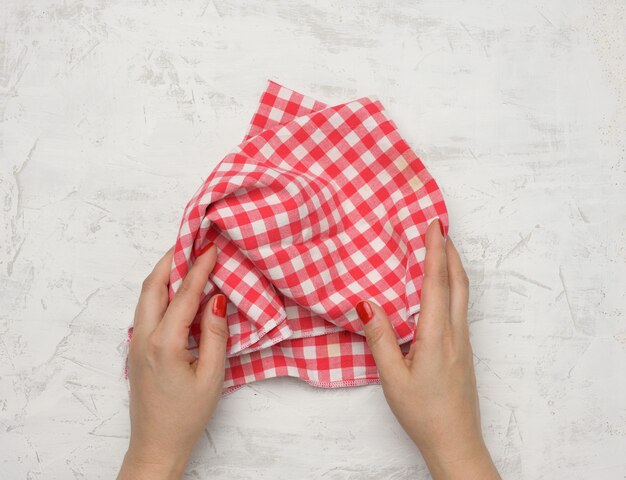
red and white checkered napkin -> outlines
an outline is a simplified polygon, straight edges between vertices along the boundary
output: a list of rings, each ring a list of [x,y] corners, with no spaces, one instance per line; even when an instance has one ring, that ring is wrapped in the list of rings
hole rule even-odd
[[[378,382],[378,373],[353,306],[361,299],[372,299],[388,312],[400,344],[411,341],[420,304],[425,231],[429,222],[438,217],[447,226],[447,209],[437,184],[401,136],[378,100],[368,97],[330,107],[270,81],[244,141],[218,165],[190,201],[185,209],[176,245],[170,280],[170,298],[176,292],[199,251],[210,241],[218,246],[218,260],[204,291],[201,309],[193,324],[191,347],[196,347],[200,335],[199,318],[208,299],[219,291],[227,296],[229,333],[225,392],[261,379],[287,375],[297,377],[317,387],[354,386]]]

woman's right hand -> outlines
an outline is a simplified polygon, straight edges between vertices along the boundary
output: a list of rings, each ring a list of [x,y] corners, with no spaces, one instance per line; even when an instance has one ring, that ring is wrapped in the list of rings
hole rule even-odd
[[[468,280],[457,251],[450,238],[444,240],[438,220],[431,223],[426,234],[426,248],[425,269],[421,298],[421,310],[413,344],[405,358],[398,346],[394,332],[385,312],[373,302],[364,301],[357,304],[356,309],[363,323],[368,344],[376,361],[386,399],[401,425],[420,450],[434,479],[500,479],[483,440],[480,423],[479,406],[467,320],[468,298]]]

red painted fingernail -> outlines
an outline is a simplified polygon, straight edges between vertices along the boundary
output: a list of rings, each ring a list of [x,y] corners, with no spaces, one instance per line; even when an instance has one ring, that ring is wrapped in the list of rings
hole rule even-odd
[[[213,304],[212,311],[214,315],[222,318],[226,316],[226,309],[227,305],[226,296],[220,294],[215,297]]]
[[[197,256],[199,257],[203,255],[205,253],[212,247],[213,243],[211,242],[210,242],[200,250]]]
[[[374,313],[370,304],[366,301],[360,301],[355,308],[357,312],[359,317],[363,324],[367,324],[373,317]]]

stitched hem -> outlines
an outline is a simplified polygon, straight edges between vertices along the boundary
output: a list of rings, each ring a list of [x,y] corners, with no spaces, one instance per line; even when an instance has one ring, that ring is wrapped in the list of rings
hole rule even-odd
[[[287,377],[296,379],[306,383],[316,388],[333,389],[337,388],[362,386],[371,385],[376,385],[380,384],[380,378],[370,378],[346,380],[327,382],[321,382],[310,380],[305,380],[300,377],[291,375],[278,375],[273,377],[268,377],[261,380],[257,380],[253,383],[263,382],[272,378],[282,378]],[[225,388],[222,392],[221,396],[224,397],[250,384],[251,383],[245,383],[247,384],[236,385]]]

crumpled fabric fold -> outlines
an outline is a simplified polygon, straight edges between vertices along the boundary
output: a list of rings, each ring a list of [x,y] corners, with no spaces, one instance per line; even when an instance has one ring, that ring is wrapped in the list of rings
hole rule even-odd
[[[399,344],[411,344],[419,312],[425,250],[424,241],[427,225],[437,217],[446,230],[448,223],[446,206],[438,185],[400,134],[377,98],[368,97],[330,106],[270,81],[242,143],[224,158],[204,182],[186,206],[176,242],[170,279],[170,298],[174,295],[199,251],[211,241],[218,247],[218,260],[204,290],[200,310],[191,328],[190,349],[197,346],[201,334],[199,319],[210,297],[219,292],[228,298],[227,317],[229,331],[224,391],[229,392],[248,383],[276,376],[293,376],[318,387],[354,386],[379,382],[378,373],[353,305],[365,298],[379,304],[389,315]]]

